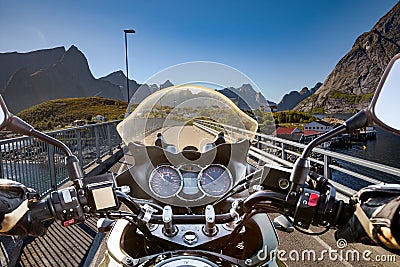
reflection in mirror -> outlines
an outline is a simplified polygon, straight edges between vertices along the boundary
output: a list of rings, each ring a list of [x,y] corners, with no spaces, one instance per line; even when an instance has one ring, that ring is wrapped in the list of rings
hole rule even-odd
[[[0,124],[1,126],[4,122],[5,120],[5,115],[2,109],[0,109]]]
[[[5,123],[7,119],[8,110],[7,109],[3,99],[1,95],[0,96],[0,130],[4,128],[5,127]]]
[[[398,115],[398,111],[400,92],[400,60],[396,60],[393,65],[388,74],[380,92],[374,108],[375,117],[382,123],[387,126],[393,129],[400,131],[400,119]]]

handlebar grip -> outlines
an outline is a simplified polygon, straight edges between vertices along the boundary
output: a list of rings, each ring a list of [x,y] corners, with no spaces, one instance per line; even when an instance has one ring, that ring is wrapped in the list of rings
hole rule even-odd
[[[32,219],[36,221],[41,222],[47,221],[52,219],[56,219],[56,218],[55,214],[53,214],[49,207],[48,203],[49,199],[47,198],[41,200],[40,201],[33,204],[30,208],[30,212]]]
[[[336,217],[335,221],[334,221],[332,226],[335,227],[340,227],[347,223],[353,215],[355,211],[355,207],[353,205],[346,203],[342,202],[344,201],[336,201],[335,206],[339,205],[338,204],[338,202],[341,202],[342,206],[343,207],[339,210],[337,210]]]
[[[43,199],[38,202],[29,202],[29,204],[27,199],[26,203],[19,206],[22,207],[25,205],[25,210],[23,210],[24,213],[19,218],[18,216],[21,212],[7,214],[12,218],[10,221],[15,220],[15,223],[11,225],[9,230],[3,232],[8,235],[21,235],[40,236],[44,235],[46,231],[46,227],[42,223],[53,218],[54,218],[48,206],[47,199]]]

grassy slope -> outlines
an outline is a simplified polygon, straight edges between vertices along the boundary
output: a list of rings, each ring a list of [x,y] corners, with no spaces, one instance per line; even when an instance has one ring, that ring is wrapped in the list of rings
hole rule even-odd
[[[38,129],[45,130],[50,130],[59,127],[64,127],[71,124],[74,120],[84,120],[88,122],[92,120],[92,117],[99,115],[105,116],[109,120],[123,119],[127,106],[126,102],[115,100],[98,97],[87,97],[85,98],[72,98],[51,100],[34,106],[17,113],[18,116]]]

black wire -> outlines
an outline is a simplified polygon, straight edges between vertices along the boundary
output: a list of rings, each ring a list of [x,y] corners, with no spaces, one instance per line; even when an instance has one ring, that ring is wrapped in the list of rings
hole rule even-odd
[[[293,226],[296,230],[303,234],[312,236],[316,236],[321,235],[329,231],[330,229],[330,228],[328,225],[323,231],[319,232],[309,232],[304,230],[300,228],[295,224],[293,222],[289,216],[285,216]]]
[[[281,213],[279,212],[282,208],[283,207],[272,206],[267,204],[259,203],[255,205],[254,204],[254,208],[262,210],[266,212],[267,213]]]
[[[131,166],[135,166],[133,164],[123,161],[119,161],[117,163],[123,164],[133,167]]]
[[[316,232],[309,232],[305,231],[298,227],[295,224],[293,225],[295,229],[301,233],[312,236],[316,236],[321,235],[329,231],[331,229],[328,227],[326,227],[326,229],[320,232],[314,233]]]
[[[262,172],[262,169],[260,169],[248,175],[243,179],[238,182],[232,189],[227,192],[217,200],[213,203],[214,206],[220,203],[224,200],[235,194],[239,193],[247,189],[248,189],[248,185],[245,184],[250,181],[251,181],[254,176],[255,175],[260,172]],[[244,183],[244,186],[237,191],[235,191],[239,186],[243,185]]]
[[[257,214],[261,213],[265,213],[265,210],[260,209],[258,210],[254,210],[250,213],[246,214],[242,221],[237,225],[230,235],[230,236],[227,242],[227,245],[226,245],[221,249],[224,250],[228,248],[233,244],[234,244],[236,240],[239,236],[240,232],[242,229],[245,223],[252,217]]]
[[[151,233],[151,232],[143,222],[143,221],[140,220],[136,221],[133,219],[136,217],[129,218],[131,217],[127,217],[123,219],[125,219],[134,225],[142,232],[146,239],[148,239],[150,241],[152,240],[153,236]]]

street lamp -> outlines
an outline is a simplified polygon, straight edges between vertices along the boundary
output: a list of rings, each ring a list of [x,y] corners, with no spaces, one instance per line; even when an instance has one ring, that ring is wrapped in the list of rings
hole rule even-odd
[[[124,30],[125,40],[125,46],[126,62],[126,73],[127,89],[127,101],[129,106],[129,97],[130,93],[129,86],[128,69],[128,58],[127,41],[127,34],[130,33],[135,33],[135,30],[131,29],[126,29]]]

